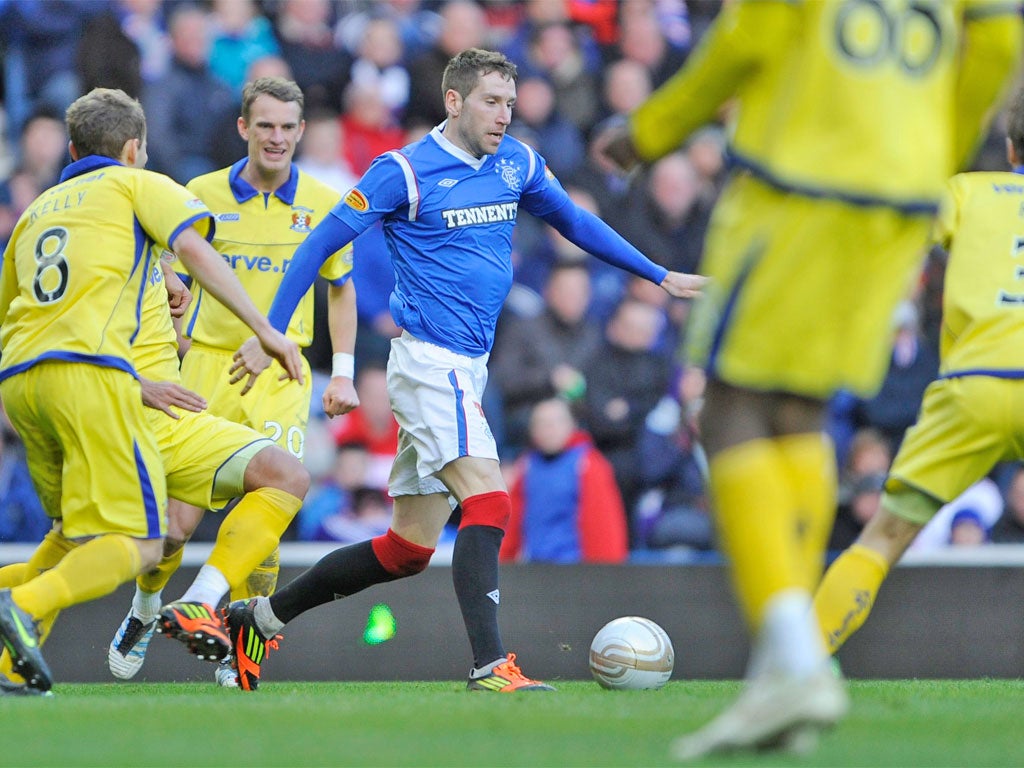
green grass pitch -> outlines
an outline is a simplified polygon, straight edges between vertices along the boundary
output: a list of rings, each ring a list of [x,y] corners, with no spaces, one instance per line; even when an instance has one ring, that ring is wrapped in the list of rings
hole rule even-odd
[[[556,681],[559,692],[509,695],[466,692],[458,682],[393,683],[287,683],[274,681],[252,695],[207,684],[59,684],[52,698],[0,698],[0,766],[245,766],[416,766],[669,766],[668,747],[673,738],[702,724],[732,699],[739,687],[737,682],[674,681],[660,691],[611,692],[585,681]],[[1018,766],[1024,764],[1024,741],[1019,724],[1024,705],[1024,683],[1010,680],[966,681],[852,681],[853,710],[849,718],[822,739],[819,750],[809,757],[758,754],[710,758],[700,765],[773,766]]]

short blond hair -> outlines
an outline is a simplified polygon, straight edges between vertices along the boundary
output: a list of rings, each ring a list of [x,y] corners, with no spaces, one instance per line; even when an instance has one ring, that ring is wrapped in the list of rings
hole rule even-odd
[[[279,77],[262,77],[245,85],[243,89],[241,115],[247,124],[250,118],[252,105],[258,96],[265,94],[281,102],[295,102],[299,105],[301,119],[304,113],[304,96],[300,87],[293,81]]]
[[[118,159],[126,143],[132,139],[144,140],[146,135],[146,118],[140,103],[119,89],[96,88],[79,98],[68,107],[65,118],[69,137],[75,148],[79,158],[95,155]]]

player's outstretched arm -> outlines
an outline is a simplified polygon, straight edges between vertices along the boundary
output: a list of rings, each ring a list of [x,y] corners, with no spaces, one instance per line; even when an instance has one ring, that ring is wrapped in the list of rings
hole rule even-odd
[[[356,301],[356,292],[354,281],[350,278],[340,286],[330,285],[328,295],[328,322],[333,354],[331,379],[326,388],[323,397],[323,408],[329,418],[347,413],[360,405],[354,384],[354,352],[357,324]]]
[[[260,313],[234,274],[217,252],[194,228],[187,228],[177,237],[172,247],[192,275],[212,295],[222,303],[254,331],[266,353],[279,361],[290,378],[303,382],[301,355],[298,345],[272,326],[269,320]]]

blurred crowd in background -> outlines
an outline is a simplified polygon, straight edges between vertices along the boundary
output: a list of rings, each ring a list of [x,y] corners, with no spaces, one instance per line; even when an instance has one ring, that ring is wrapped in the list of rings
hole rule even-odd
[[[142,101],[148,120],[149,168],[182,181],[236,162],[247,150],[235,127],[244,82],[271,74],[294,79],[305,91],[307,125],[295,159],[301,169],[338,189],[340,199],[378,154],[417,139],[445,118],[439,80],[448,58],[469,46],[502,50],[519,66],[518,97],[509,133],[535,147],[577,202],[598,214],[654,261],[672,270],[697,271],[709,215],[728,169],[724,127],[710,124],[676,152],[629,180],[614,173],[592,152],[592,138],[607,122],[620,120],[679,68],[719,10],[718,0],[165,0],[0,0],[0,245],[4,245],[19,215],[69,162],[62,112],[78,96],[96,86],[120,88]],[[682,561],[714,556],[698,424],[704,375],[682,361],[690,304],[588,256],[537,219],[521,212],[514,248],[515,284],[499,326],[484,409],[498,440],[515,507],[502,558],[564,562]],[[390,517],[387,477],[398,440],[384,382],[389,340],[399,333],[387,310],[393,279],[380,230],[369,230],[354,245],[360,328],[356,351],[359,410],[328,422],[315,395],[304,459],[316,481],[289,536],[299,540],[359,541],[386,531]],[[927,253],[919,284],[893,318],[894,353],[882,392],[868,402],[839,394],[830,411],[842,492],[832,548],[847,547],[878,506],[881,485],[904,430],[915,420],[922,393],[937,371],[944,253]],[[921,548],[1024,541],[1024,469],[1004,465],[942,512],[914,546]],[[38,541],[49,527],[32,490],[17,437],[7,424],[0,432],[0,542]],[[307,351],[322,388],[331,361],[324,311],[315,342]],[[999,120],[974,167],[1005,168]],[[220,518],[210,515],[196,538],[212,537]]]

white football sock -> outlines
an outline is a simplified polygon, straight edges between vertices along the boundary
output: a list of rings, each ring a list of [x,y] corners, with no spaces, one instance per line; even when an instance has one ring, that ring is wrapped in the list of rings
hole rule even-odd
[[[223,574],[216,568],[205,563],[200,569],[194,581],[180,600],[184,601],[206,603],[216,608],[224,596],[228,593],[230,586]]]

